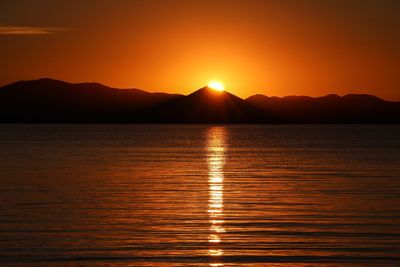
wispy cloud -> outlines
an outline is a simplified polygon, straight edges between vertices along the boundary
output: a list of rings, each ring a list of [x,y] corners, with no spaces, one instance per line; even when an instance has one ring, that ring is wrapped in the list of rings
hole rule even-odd
[[[67,31],[68,29],[67,28],[49,27],[41,27],[21,26],[1,26],[0,24],[0,35],[45,35],[52,34],[63,31]]]

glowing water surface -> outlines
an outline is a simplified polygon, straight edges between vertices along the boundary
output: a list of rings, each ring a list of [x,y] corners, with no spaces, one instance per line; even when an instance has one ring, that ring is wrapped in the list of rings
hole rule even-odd
[[[0,125],[0,266],[225,266],[398,266],[400,260],[400,127],[385,125],[241,125],[234,126],[193,125]]]

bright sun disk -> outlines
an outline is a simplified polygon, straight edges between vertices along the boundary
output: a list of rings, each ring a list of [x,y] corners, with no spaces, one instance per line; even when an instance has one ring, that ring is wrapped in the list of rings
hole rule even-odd
[[[216,90],[221,92],[224,91],[224,86],[221,82],[215,81],[211,81],[208,85],[209,88]]]

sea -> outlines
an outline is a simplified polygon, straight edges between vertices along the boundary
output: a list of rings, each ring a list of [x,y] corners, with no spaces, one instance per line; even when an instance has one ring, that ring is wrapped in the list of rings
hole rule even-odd
[[[248,266],[400,266],[400,125],[132,125],[110,124],[0,124],[0,266],[207,266],[215,267]]]

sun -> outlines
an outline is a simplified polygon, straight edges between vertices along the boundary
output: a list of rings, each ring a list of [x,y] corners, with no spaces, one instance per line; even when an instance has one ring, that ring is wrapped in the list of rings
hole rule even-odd
[[[221,91],[220,92],[224,91],[224,86],[221,82],[217,81],[211,81],[208,83],[208,87],[217,91]]]

